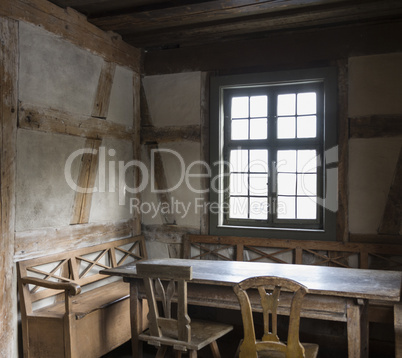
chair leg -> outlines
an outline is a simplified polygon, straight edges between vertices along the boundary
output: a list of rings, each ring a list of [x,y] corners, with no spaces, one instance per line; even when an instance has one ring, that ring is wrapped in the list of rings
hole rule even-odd
[[[158,350],[156,354],[155,358],[164,358],[166,351],[168,347],[166,346],[161,346]]]
[[[213,341],[210,345],[210,346],[212,353],[213,357],[216,358],[221,358],[221,357],[218,345],[216,341]]]
[[[195,350],[190,350],[189,353],[189,358],[197,358],[197,351]]]

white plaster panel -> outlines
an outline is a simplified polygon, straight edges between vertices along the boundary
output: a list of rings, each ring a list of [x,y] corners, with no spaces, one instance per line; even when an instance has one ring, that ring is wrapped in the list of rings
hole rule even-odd
[[[39,27],[20,21],[20,68],[19,95],[22,102],[69,111],[75,113],[90,115],[91,113],[103,60],[87,51],[83,50],[47,31]]]
[[[355,57],[349,59],[349,117],[379,114],[402,114],[402,53],[369,56]]]
[[[349,148],[349,227],[351,233],[371,234],[376,234],[382,219],[386,202],[396,166],[400,149],[402,144],[402,138],[381,138],[377,139],[350,139]]]
[[[150,113],[152,118],[152,124],[157,127],[168,126],[198,124],[200,123],[200,102],[201,72],[184,73],[163,75],[148,76],[144,78],[143,82]]]
[[[120,66],[116,66],[114,78],[112,88],[108,113],[107,120],[113,122],[127,126],[133,126],[133,72],[126,68]]]
[[[117,221],[131,218],[130,209],[130,198],[134,196],[125,189],[128,188],[133,188],[134,175],[133,174],[133,167],[128,164],[132,160],[133,154],[132,142],[120,140],[105,138],[100,146],[98,172],[95,182],[89,222]],[[119,170],[120,166],[124,166],[128,165],[127,170]]]
[[[18,130],[17,155],[17,179],[16,202],[16,231],[21,231],[44,227],[59,227],[69,225],[75,196],[75,192],[68,184],[65,177],[65,164],[70,154],[84,147],[85,139],[57,134],[52,134],[30,131]],[[79,172],[81,154],[71,164],[71,178],[76,182]]]
[[[200,172],[200,165],[195,165],[190,169],[191,164],[200,160],[200,147],[199,143],[185,142],[176,142],[158,145],[161,154],[165,172],[170,199],[170,209],[176,220],[177,225],[199,229],[202,209],[197,207],[203,203],[200,201],[201,195],[198,191],[201,189],[201,181],[199,176],[197,176]],[[144,161],[149,171],[149,180],[148,185],[142,196],[142,208],[148,212],[143,212],[143,221],[144,225],[163,224],[161,217],[159,203],[156,195],[152,189],[152,181],[151,163],[147,152],[143,149],[143,155]],[[197,177],[190,177],[186,174],[189,173]]]

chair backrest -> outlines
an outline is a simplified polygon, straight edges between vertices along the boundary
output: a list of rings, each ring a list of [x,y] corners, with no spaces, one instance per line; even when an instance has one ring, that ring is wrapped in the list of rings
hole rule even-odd
[[[300,311],[303,298],[308,291],[306,287],[297,282],[283,278],[268,276],[262,277],[255,277],[244,280],[233,288],[238,298],[240,304],[243,323],[244,335],[244,339],[240,349],[240,357],[252,358],[257,357],[257,352],[269,349],[284,352],[287,358],[300,358],[304,357],[304,349],[299,340]],[[277,329],[277,314],[279,303],[279,298],[282,289],[286,291],[285,296],[291,294],[289,323],[288,332],[287,343],[281,342],[278,336]],[[261,340],[257,341],[255,331],[253,317],[251,300],[254,304],[258,303],[262,309],[263,313],[264,334]]]
[[[157,342],[160,339],[166,341],[166,339],[174,341],[174,340],[186,342],[190,342],[191,338],[191,329],[190,325],[191,321],[187,313],[187,282],[192,279],[192,266],[178,266],[138,263],[136,266],[137,274],[144,279],[145,290],[149,306],[149,315],[148,313],[150,335],[154,337]],[[172,300],[176,292],[176,284],[177,286],[177,317],[173,317],[171,306]],[[160,312],[157,301],[162,301],[162,312]]]

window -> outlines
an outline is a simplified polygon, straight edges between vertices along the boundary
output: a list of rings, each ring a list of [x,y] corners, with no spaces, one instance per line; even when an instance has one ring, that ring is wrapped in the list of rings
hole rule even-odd
[[[336,109],[335,73],[331,68],[307,71],[243,76],[214,77],[211,82],[211,162],[213,170],[211,184],[211,202],[217,202],[220,211],[211,213],[211,234],[238,234],[260,236],[274,235],[279,237],[332,239],[335,235],[335,211],[336,189],[333,170],[328,170],[337,162],[333,158],[328,163],[329,153],[336,151]]]

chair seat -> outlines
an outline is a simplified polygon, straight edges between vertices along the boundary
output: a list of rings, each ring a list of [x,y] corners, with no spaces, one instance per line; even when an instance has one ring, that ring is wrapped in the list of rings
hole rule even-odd
[[[318,354],[319,346],[319,345],[311,343],[302,343],[303,346],[305,350],[305,358],[316,358]],[[276,351],[274,350],[265,350],[262,352],[258,352],[258,357],[265,358],[286,358],[286,357],[285,353]]]
[[[158,341],[162,345],[174,346],[178,348],[183,347],[189,350],[195,350],[197,351],[210,344],[223,336],[233,330],[233,326],[224,323],[196,320],[191,320],[191,342],[178,341],[178,339],[170,338],[168,334],[162,337],[158,337],[150,336],[148,329],[138,336],[140,340],[146,341],[150,344],[157,344]]]

